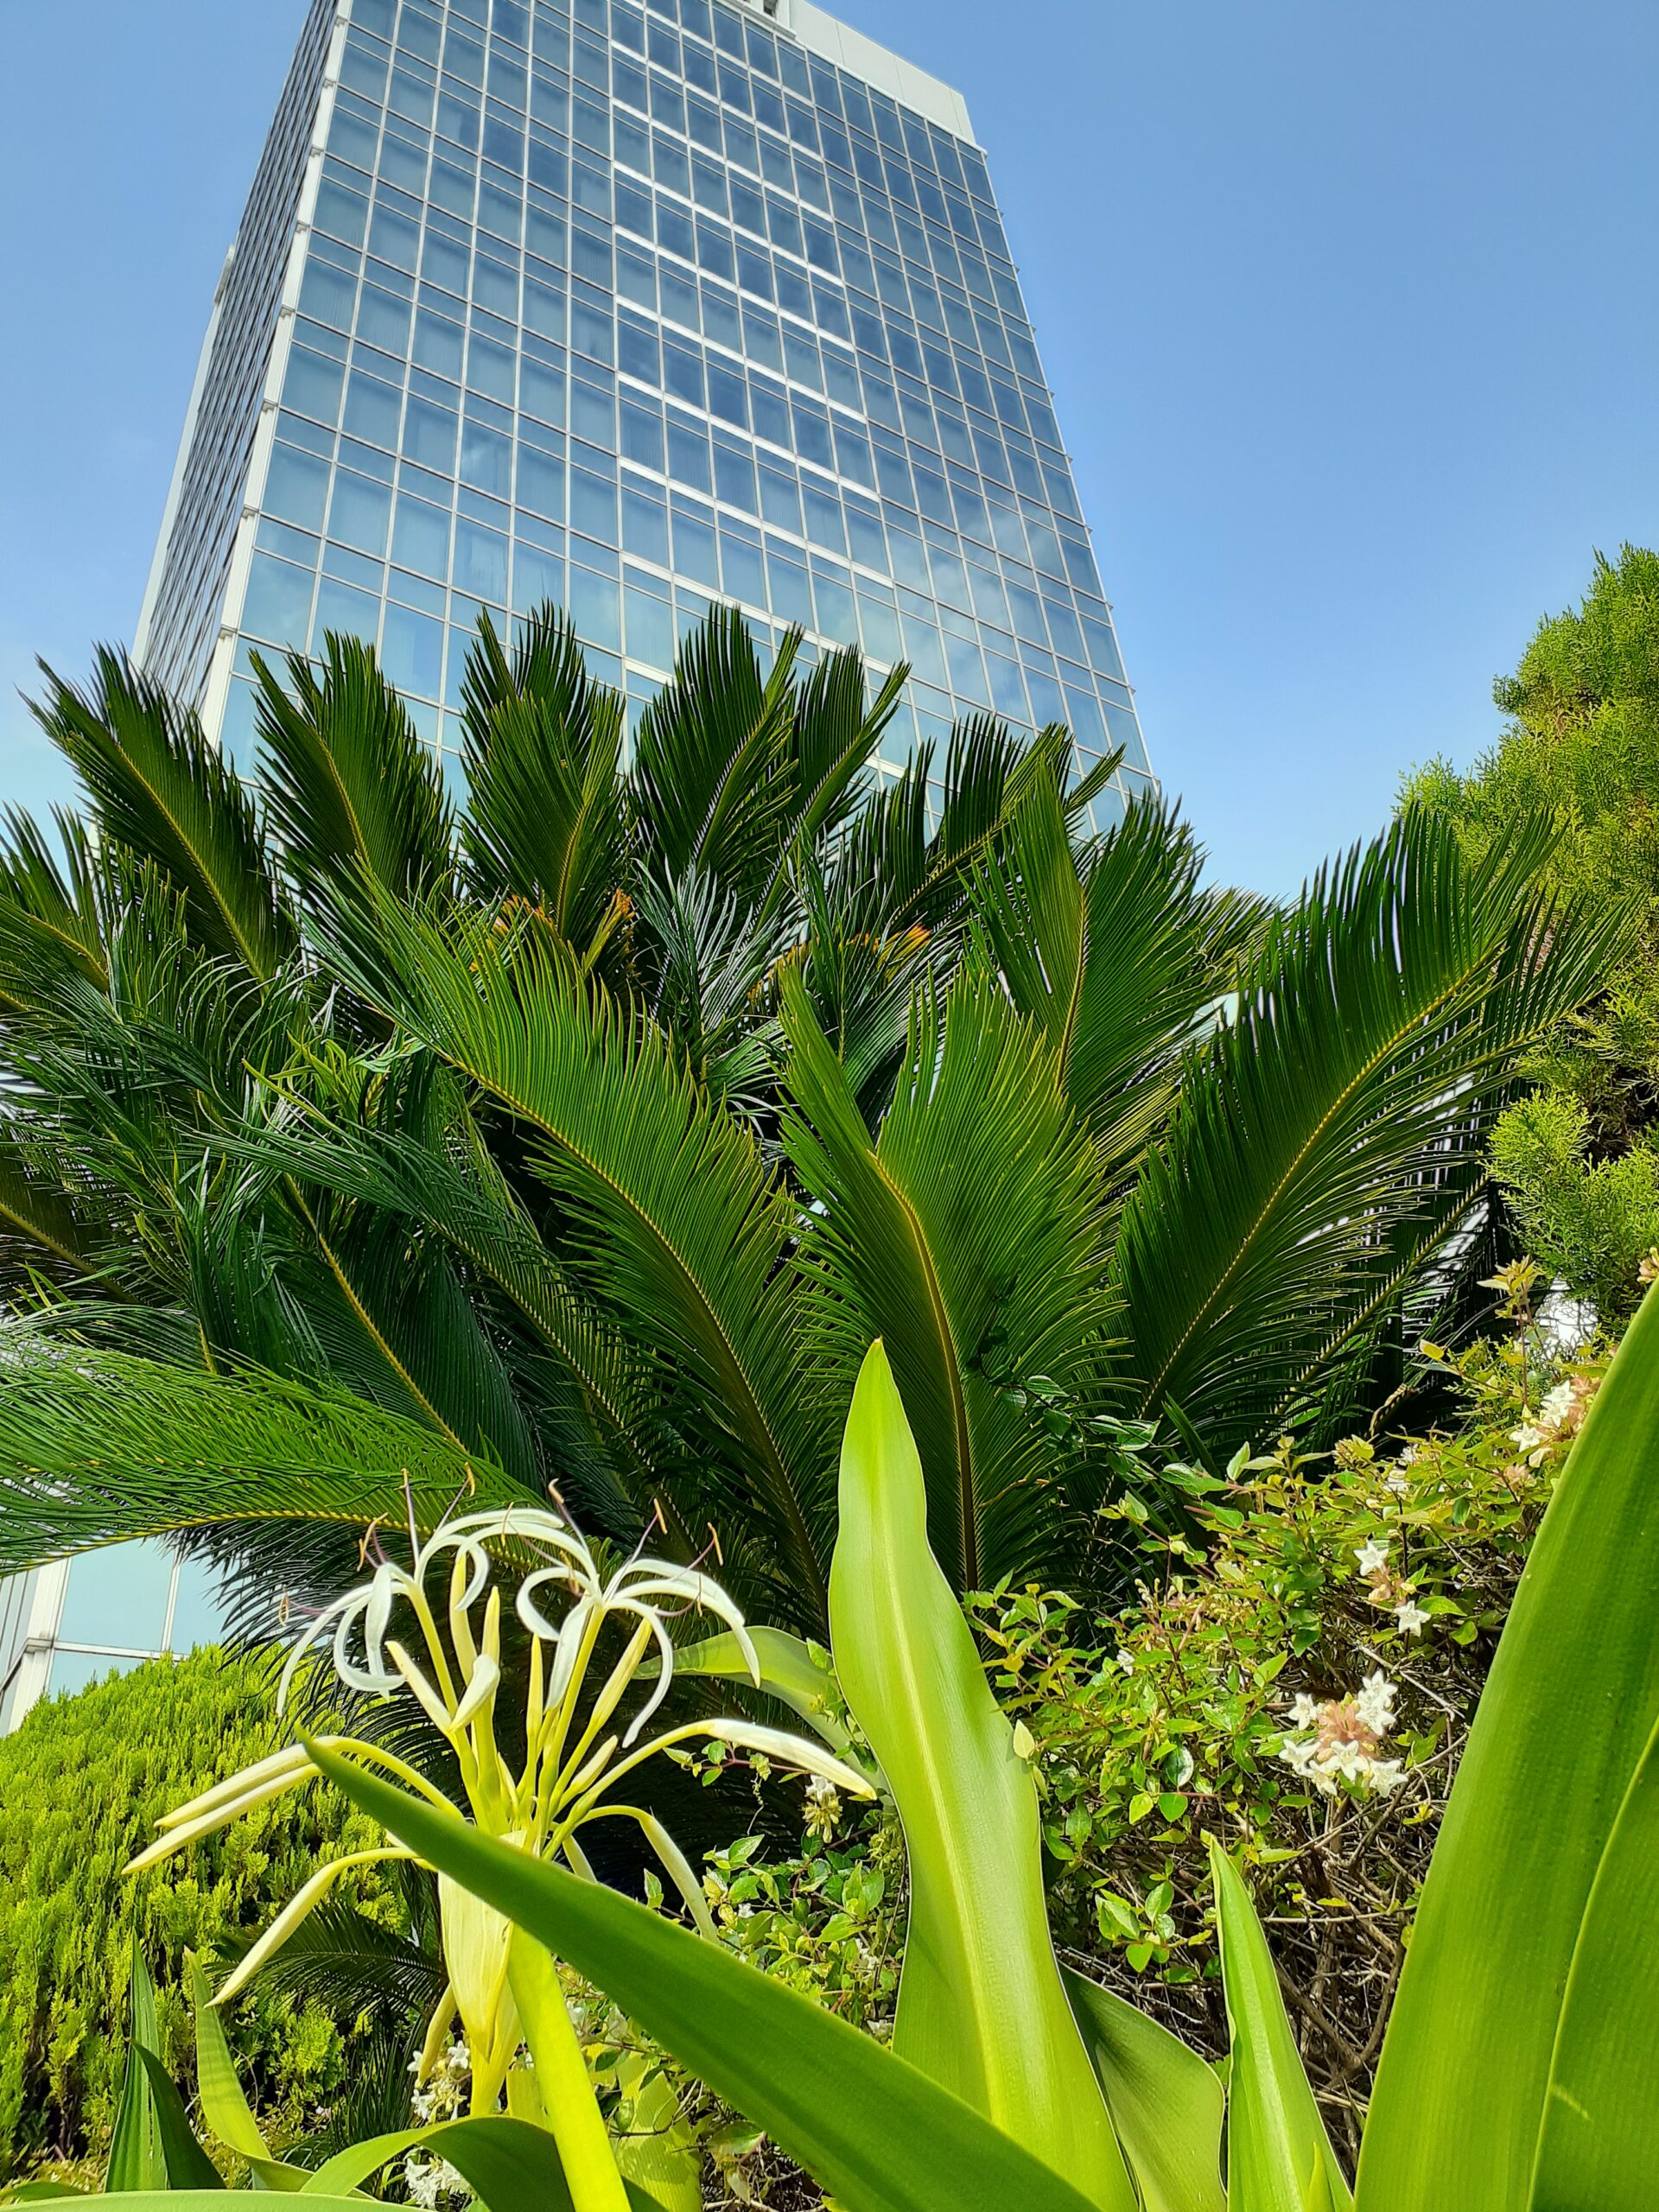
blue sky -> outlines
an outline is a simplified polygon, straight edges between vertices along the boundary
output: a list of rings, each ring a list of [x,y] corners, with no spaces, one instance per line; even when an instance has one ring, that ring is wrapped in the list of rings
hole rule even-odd
[[[1595,548],[1659,539],[1659,305],[1653,248],[1659,14],[1649,0],[839,0],[842,17],[960,85],[988,150],[1119,623],[1155,767],[1182,800],[1221,877],[1276,893],[1385,818],[1401,770],[1439,750],[1466,761],[1497,733],[1491,678],[1514,663],[1537,620],[1580,594]],[[207,306],[302,12],[301,0],[87,1],[38,8],[0,4],[0,79],[16,88],[0,144],[0,285],[10,327],[0,356],[0,799],[40,806],[67,789],[15,698],[38,653],[79,674],[92,640],[131,635]]]

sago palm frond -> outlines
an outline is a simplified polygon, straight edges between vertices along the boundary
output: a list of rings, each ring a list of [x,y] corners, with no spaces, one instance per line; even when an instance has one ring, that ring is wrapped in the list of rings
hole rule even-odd
[[[365,874],[403,897],[422,898],[448,882],[453,871],[453,816],[431,749],[417,734],[403,702],[380,669],[372,649],[356,639],[328,635],[321,677],[303,654],[289,655],[284,677],[256,653],[254,657],[264,799],[287,873],[308,909],[351,900],[358,878]]]
[[[184,899],[192,937],[207,950],[239,963],[257,977],[270,976],[296,948],[295,925],[287,899],[261,846],[252,800],[223,754],[208,744],[194,715],[181,710],[158,685],[109,648],[97,653],[93,683],[86,692],[67,684],[41,664],[48,695],[30,710],[86,784],[102,836],[155,863]]]
[[[1014,811],[1001,847],[981,862],[975,890],[974,915],[1017,1007],[1040,1027],[1057,1058],[1066,1094],[1092,1133],[1109,1175],[1122,1176],[1163,1117],[1174,1095],[1173,1066],[1219,986],[1211,952],[1212,917],[1198,880],[1202,861],[1190,831],[1158,799],[1138,800],[1118,825],[1077,853],[1072,847],[1060,792],[1046,779],[1035,784]]]
[[[856,893],[861,928],[893,934],[915,926],[936,930],[960,916],[974,869],[1004,829],[1013,807],[1034,775],[1061,775],[1054,743],[1030,749],[993,716],[982,715],[956,726],[940,777],[935,775],[935,750],[930,743],[920,746],[900,776],[874,794],[853,823],[836,857],[834,872],[849,892]]]
[[[1314,884],[1273,929],[1232,1022],[1193,1060],[1167,1138],[1151,1152],[1123,1217],[1115,1271],[1129,1319],[1130,1370],[1147,1412],[1173,1402],[1220,1451],[1293,1418],[1321,1396],[1333,1363],[1348,1359],[1459,1218],[1483,1178],[1482,1142],[1529,1044],[1584,996],[1624,940],[1624,921],[1559,911],[1536,889],[1540,842],[1525,832],[1471,869],[1447,827],[1414,811]]]
[[[399,1126],[391,1116],[374,1125],[340,1114],[336,1102],[289,1098],[223,1148],[248,1163],[401,1220],[406,1235],[435,1234],[446,1241],[478,1294],[492,1292],[494,1315],[516,1327],[546,1357],[534,1365],[535,1389],[528,1410],[559,1485],[610,1534],[632,1541],[652,1510],[661,1469],[672,1465],[644,1362],[593,1301],[578,1295],[461,1107],[442,1135]],[[499,1357],[521,1368],[526,1361],[498,1329]]]
[[[1097,1398],[1111,1314],[1102,1289],[1104,1185],[1059,1085],[1055,1062],[1039,1029],[1014,1013],[994,980],[965,970],[944,999],[924,997],[912,1018],[906,1056],[893,1104],[874,1141],[794,978],[785,983],[785,1020],[792,1049],[785,1142],[812,1205],[804,1230],[802,1260],[818,1286],[811,1308],[814,1347],[846,1398],[871,1338],[883,1338],[922,1456],[932,1548],[959,1589],[976,1589],[1052,1553],[1070,1503],[1060,1479],[1069,1452],[1045,1418],[1050,1402]]]
[[[0,1573],[29,1567],[48,1558],[143,1535],[302,1521],[360,1527],[378,1517],[403,1525],[410,1497],[419,1529],[434,1529],[458,1495],[474,1497],[480,1506],[524,1500],[525,1493],[486,1458],[349,1394],[248,1370],[229,1377],[142,1360],[99,1348],[49,1344],[30,1332],[0,1337]]]
[[[716,608],[681,647],[673,677],[640,717],[628,781],[638,872],[665,882],[700,872],[746,905],[760,894],[785,843],[793,791],[787,771],[794,711],[793,673],[800,641],[798,628],[786,632],[769,672],[764,672],[747,626],[734,608]]]
[[[769,918],[789,896],[791,875],[814,854],[822,841],[834,836],[857,809],[859,777],[874,754],[895,711],[910,670],[904,664],[893,669],[870,699],[862,655],[849,646],[822,659],[797,693],[786,772],[791,787],[778,851],[769,878],[755,897],[756,912],[762,919]]]
[[[841,869],[805,863],[797,877],[806,924],[804,941],[789,954],[785,965],[799,976],[817,1026],[830,1041],[868,1125],[876,1126],[887,1104],[907,1035],[910,1010],[915,993],[931,978],[944,982],[955,967],[959,947],[953,934],[913,926],[889,935],[871,912],[880,899],[877,887],[856,886]]]
[[[98,988],[106,980],[105,944],[109,908],[108,871],[92,849],[84,825],[66,810],[54,810],[54,823],[62,851],[61,859],[41,829],[26,811],[7,808],[0,842],[0,1018],[35,1010],[49,1000],[60,976],[73,973]]]
[[[51,1277],[79,1275],[92,1259],[86,1225],[79,1218],[69,1192],[62,1164],[38,1142],[31,1144],[13,1122],[0,1120],[0,1266],[26,1274],[38,1268]]]
[[[747,1133],[692,1077],[667,1035],[582,975],[568,948],[532,919],[505,932],[466,918],[446,925],[367,893],[354,927],[331,942],[334,961],[373,1001],[515,1119],[534,1146],[535,1166],[571,1214],[568,1262],[655,1364],[670,1422],[696,1446],[675,1487],[694,1521],[704,1511],[747,1513],[765,1524],[778,1564],[778,1599],[793,1618],[821,1618],[831,1505],[828,1434],[800,1357],[798,1294],[783,1260],[793,1224],[793,1206]]]
[[[469,800],[461,827],[469,880],[476,894],[489,903],[520,897],[541,907],[558,931],[581,950],[591,945],[622,878],[621,750],[625,707],[620,694],[591,678],[568,616],[544,607],[523,626],[509,655],[486,614],[468,657],[463,683],[463,748]]]
[[[753,1122],[770,1108],[777,1052],[776,1027],[768,1015],[763,987],[779,956],[794,941],[793,914],[787,905],[774,908],[769,918],[757,910],[742,908],[707,874],[696,874],[665,885],[646,877],[639,887],[640,919],[658,949],[658,970],[652,995],[652,1016],[672,1035],[698,1080]]]

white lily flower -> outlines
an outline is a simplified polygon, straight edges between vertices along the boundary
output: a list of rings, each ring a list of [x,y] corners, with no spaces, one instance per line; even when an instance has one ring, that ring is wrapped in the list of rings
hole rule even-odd
[[[637,1556],[605,1575],[586,1540],[556,1513],[527,1505],[468,1514],[447,1522],[412,1548],[412,1567],[380,1557],[365,1580],[320,1611],[295,1639],[280,1680],[279,1708],[307,1659],[326,1647],[340,1682],[368,1697],[410,1694],[454,1752],[474,1823],[506,1845],[540,1856],[560,1856],[591,1879],[578,1831],[594,1820],[628,1817],[639,1825],[700,1929],[714,1933],[702,1886],[681,1849],[652,1812],[613,1801],[612,1784],[652,1756],[697,1737],[771,1759],[809,1776],[818,1818],[833,1800],[875,1795],[868,1777],[811,1739],[740,1719],[700,1720],[642,1741],[671,1689],[676,1663],[670,1619],[692,1611],[712,1615],[730,1631],[757,1687],[763,1677],[758,1653],[740,1607],[698,1567]],[[469,2037],[474,2110],[493,2111],[519,2037],[505,1974],[504,1922],[451,1883],[440,1882],[441,1912],[451,1991],[435,2021],[417,2089],[458,2007]],[[231,1777],[170,1814],[134,1870],[152,1866],[316,1773],[308,1750],[296,1744]],[[511,1770],[494,1741],[494,1719],[501,1692],[500,1592],[491,1588],[501,1543],[531,1554],[512,1594],[517,1618],[532,1638],[523,1767]],[[256,1944],[224,1994],[239,1991],[352,1866],[406,1853],[392,1845],[317,1868]],[[362,1763],[390,1770],[409,1791],[444,1804],[433,1783],[385,1746],[340,1735],[325,1740]],[[613,1618],[629,1638],[594,1694],[586,1683],[602,1637]],[[607,1726],[637,1681],[645,1694],[624,1726]],[[445,1572],[445,1601],[435,1610],[426,1587],[435,1568]],[[641,1678],[647,1652],[655,1650],[648,1689]]]

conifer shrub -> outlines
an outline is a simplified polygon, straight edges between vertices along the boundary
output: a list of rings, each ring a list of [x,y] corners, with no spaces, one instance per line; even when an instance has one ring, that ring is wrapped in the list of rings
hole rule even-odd
[[[319,1859],[373,1840],[369,1825],[331,1791],[294,1792],[197,1845],[184,1866],[132,1880],[122,1869],[152,1834],[156,1816],[289,1739],[260,1666],[206,1649],[178,1661],[159,1661],[37,1707],[0,1749],[0,2177],[67,2169],[92,2179],[106,2147],[124,2051],[127,1994],[135,1933],[156,1983],[159,2019],[168,2069],[188,2085],[193,2073],[189,2010],[180,1986],[187,1948],[208,1962],[264,1926]],[[346,2082],[356,2021],[264,1976],[232,2010],[232,2035],[264,2117],[276,2133],[313,2125]],[[349,1892],[370,1912],[391,1910],[391,1897],[370,1878]]]

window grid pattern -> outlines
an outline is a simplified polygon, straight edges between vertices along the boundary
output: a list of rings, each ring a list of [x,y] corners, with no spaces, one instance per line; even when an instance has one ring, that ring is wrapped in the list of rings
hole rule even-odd
[[[810,650],[855,639],[878,669],[905,658],[915,673],[885,750],[893,765],[962,715],[990,709],[1020,728],[1068,723],[1085,763],[1122,747],[1127,782],[1147,776],[1146,753],[1046,385],[981,151],[721,0],[354,0],[247,591],[224,740],[236,752],[252,727],[252,648],[320,645],[330,628],[372,639],[429,739],[453,748],[464,652],[480,607],[503,620],[549,598],[568,607],[601,672],[625,685],[635,710],[661,686],[678,642],[715,597],[739,601],[764,635],[799,621]]]
[[[146,652],[146,665],[169,688],[194,701],[206,675],[216,635],[248,470],[329,39],[335,22],[335,0],[314,0],[265,145],[226,277],[213,346],[164,564]]]
[[[106,1675],[220,1640],[226,1623],[217,1574],[206,1562],[175,1552],[161,1539],[141,1539],[0,1581],[0,1736],[13,1732],[41,1695],[79,1689]]]

